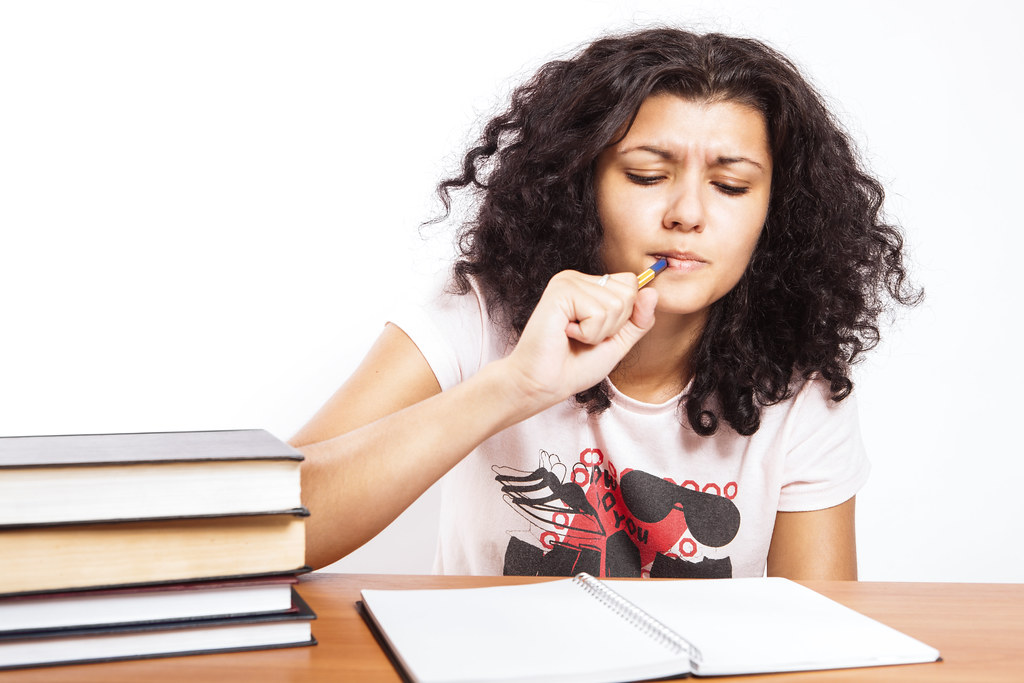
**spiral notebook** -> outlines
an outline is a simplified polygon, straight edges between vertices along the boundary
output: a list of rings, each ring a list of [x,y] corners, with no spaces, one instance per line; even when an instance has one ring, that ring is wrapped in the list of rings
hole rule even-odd
[[[797,583],[778,578],[690,580],[603,581],[582,573],[575,578],[528,584],[482,588],[422,590],[365,590],[361,593],[363,616],[405,679],[422,683],[449,681],[548,681],[613,682],[692,675],[708,676],[830,669],[930,662],[940,659],[938,650],[829,599]]]

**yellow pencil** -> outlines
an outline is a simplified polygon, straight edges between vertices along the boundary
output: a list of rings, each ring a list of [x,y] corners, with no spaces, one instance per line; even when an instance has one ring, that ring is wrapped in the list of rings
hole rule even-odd
[[[667,259],[662,258],[638,276],[638,289],[643,287],[653,280],[656,275],[666,268],[667,264]]]

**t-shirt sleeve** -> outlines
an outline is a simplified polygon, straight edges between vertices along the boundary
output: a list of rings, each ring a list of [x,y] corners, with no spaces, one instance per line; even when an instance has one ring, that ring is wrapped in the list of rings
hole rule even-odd
[[[404,331],[416,345],[430,366],[443,390],[448,390],[479,370],[482,364],[482,351],[485,339],[484,310],[480,295],[475,289],[463,295],[440,293],[424,302],[410,303],[401,307],[391,316],[390,321]]]
[[[871,470],[861,436],[855,395],[851,395],[839,402],[830,401],[828,384],[820,379],[807,382],[795,398],[794,407],[789,416],[787,427],[787,451],[778,511],[803,511],[823,509],[843,503],[855,495],[866,482]]]

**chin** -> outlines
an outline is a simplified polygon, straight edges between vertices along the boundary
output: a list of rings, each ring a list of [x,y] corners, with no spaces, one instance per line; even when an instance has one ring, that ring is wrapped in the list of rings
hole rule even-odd
[[[687,316],[698,314],[706,315],[709,305],[705,302],[700,302],[673,300],[662,300],[659,294],[659,300],[655,310],[655,316],[664,315]]]

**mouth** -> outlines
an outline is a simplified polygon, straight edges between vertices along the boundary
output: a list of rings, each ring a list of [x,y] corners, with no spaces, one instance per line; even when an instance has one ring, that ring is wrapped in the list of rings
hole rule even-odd
[[[701,256],[692,252],[666,252],[651,254],[656,259],[664,259],[667,263],[667,268],[675,270],[691,270],[707,264],[708,262]]]

